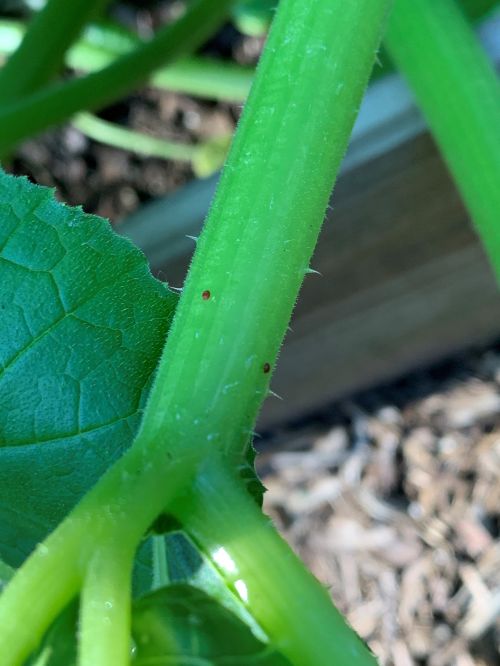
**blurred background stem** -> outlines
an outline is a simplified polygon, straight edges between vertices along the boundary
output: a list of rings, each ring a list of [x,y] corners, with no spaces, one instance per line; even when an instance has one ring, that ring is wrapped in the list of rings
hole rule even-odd
[[[408,81],[454,178],[488,253],[498,279],[500,274],[500,83],[497,75],[465,17],[454,0],[396,0],[385,42],[390,54],[398,68]]]

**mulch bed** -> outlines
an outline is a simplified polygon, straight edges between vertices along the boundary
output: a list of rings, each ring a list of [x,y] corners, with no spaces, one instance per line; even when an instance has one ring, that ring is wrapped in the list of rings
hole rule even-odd
[[[500,352],[489,351],[446,365],[437,378],[427,372],[401,383],[402,400],[397,401],[398,387],[384,388],[332,409],[332,425],[326,426],[316,420],[272,437],[262,445],[260,467],[267,492],[264,506],[291,545],[323,583],[328,586],[337,605],[384,665],[491,666],[500,662]]]

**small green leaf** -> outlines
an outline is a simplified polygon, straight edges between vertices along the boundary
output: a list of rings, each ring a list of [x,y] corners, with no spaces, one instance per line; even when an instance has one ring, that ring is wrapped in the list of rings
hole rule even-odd
[[[11,567],[1,560],[0,561],[0,595],[7,582],[11,579],[15,572]]]
[[[173,584],[184,583],[203,591],[250,627],[255,635],[264,637],[262,631],[244,605],[237,593],[229,588],[227,583],[205,553],[201,552],[184,532],[177,530],[164,536],[165,559],[167,564],[167,574],[169,582]],[[155,581],[153,546],[152,539],[159,539],[157,536],[148,538],[141,546],[136,557],[134,572],[134,596],[141,596],[155,589]]]
[[[132,632],[136,648],[133,666],[160,665],[174,663],[179,666],[191,666],[195,664],[203,666],[286,666],[290,663],[270,646],[260,642],[242,621],[203,592],[187,585],[177,584],[156,591],[137,601],[133,608]]]
[[[134,603],[132,625],[132,665],[137,666],[172,664],[179,666],[192,666],[196,664],[202,666],[289,666],[289,662],[273,649],[255,637],[250,628],[239,618],[216,600],[198,588],[190,585],[177,583],[160,589],[141,598]],[[78,620],[78,603],[76,599],[64,609],[45,634],[40,646],[28,661],[26,666],[72,666],[76,663]]]
[[[60,614],[52,624],[46,633],[39,648],[31,658],[27,661],[27,666],[73,666],[76,664],[77,642],[78,602],[73,600]]]
[[[238,467],[240,477],[244,482],[248,491],[260,507],[262,507],[264,494],[266,490],[259,477],[257,474],[255,467],[255,460],[257,453],[252,441],[249,441],[242,461]]]
[[[38,541],[46,535],[131,442],[139,422],[140,414],[177,300],[175,295],[151,276],[143,254],[126,240],[115,234],[105,220],[55,202],[52,191],[0,172],[0,557],[17,566]]]
[[[239,30],[245,35],[260,37],[266,34],[278,5],[278,0],[243,0],[236,5],[233,10],[233,15],[235,23]]]

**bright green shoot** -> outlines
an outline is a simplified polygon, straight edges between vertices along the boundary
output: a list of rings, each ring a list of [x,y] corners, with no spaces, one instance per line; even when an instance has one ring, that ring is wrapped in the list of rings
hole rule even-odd
[[[196,145],[170,141],[153,137],[140,132],[134,131],[109,122],[89,113],[80,113],[73,120],[73,125],[88,137],[111,146],[152,157],[190,162],[195,176],[202,178],[210,176],[221,168],[225,160],[231,137],[230,135],[222,135]]]

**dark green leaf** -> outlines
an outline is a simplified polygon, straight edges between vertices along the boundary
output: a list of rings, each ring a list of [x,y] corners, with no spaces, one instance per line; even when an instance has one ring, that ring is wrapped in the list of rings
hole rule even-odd
[[[170,583],[185,583],[201,590],[206,593],[231,612],[238,616],[244,623],[252,627],[254,633],[258,634],[260,630],[238,595],[228,587],[226,582],[207,556],[198,549],[184,532],[176,531],[164,536],[165,557],[168,569],[168,579]],[[152,541],[150,537],[140,548],[135,562],[134,577],[134,590],[135,596],[143,595],[154,589],[154,580],[155,576],[152,549]]]
[[[177,297],[150,275],[144,256],[126,240],[116,235],[105,220],[56,203],[51,191],[0,172],[0,557],[17,566],[34,545],[50,530],[133,440],[152,373],[157,363]]]
[[[152,593],[136,602],[133,609],[132,632],[136,648],[133,664],[137,666],[155,665],[161,666],[174,663],[178,666],[285,666],[290,663],[269,646],[259,641],[245,624],[234,615],[203,592],[190,586],[180,584],[167,587]]]
[[[239,473],[247,488],[247,489],[260,507],[262,507],[264,494],[266,490],[256,472],[255,465],[256,451],[251,441],[249,441],[242,463],[239,466]]]
[[[132,634],[135,655],[131,662],[136,666],[156,665],[197,666],[289,666],[289,662],[275,651],[256,638],[246,624],[229,610],[201,590],[186,584],[174,584],[151,593],[135,602],[133,611]],[[46,633],[38,650],[28,661],[26,666],[73,666],[76,662],[76,646],[78,602],[74,600],[57,618]]]
[[[64,609],[52,624],[46,633],[39,648],[33,656],[27,661],[27,666],[74,666],[76,663],[77,649],[77,643],[76,639],[77,633],[78,605],[78,601],[74,601]]]
[[[7,583],[11,578],[14,574],[14,570],[1,560],[0,561],[0,594]]]

